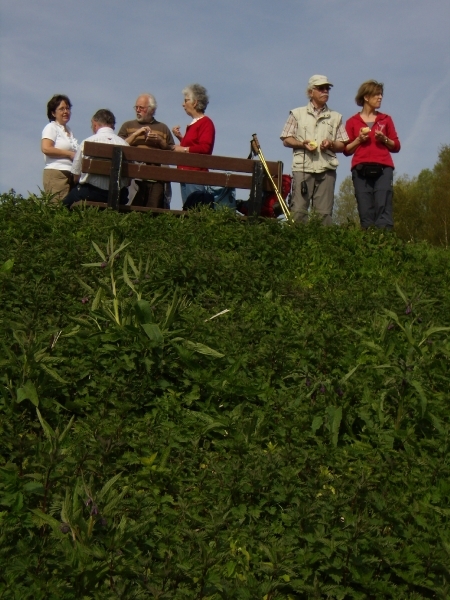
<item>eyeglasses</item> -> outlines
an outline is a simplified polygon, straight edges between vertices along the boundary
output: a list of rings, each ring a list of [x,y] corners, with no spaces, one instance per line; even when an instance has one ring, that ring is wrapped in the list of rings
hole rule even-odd
[[[56,109],[57,111],[62,112],[66,112],[64,111],[70,112],[71,110],[71,108],[69,107],[60,107]]]
[[[319,91],[328,91],[330,90],[330,86],[328,85],[322,85],[318,86],[315,86],[315,89]]]
[[[139,106],[137,105],[132,108],[136,111],[144,111],[148,109],[150,107],[148,106]]]

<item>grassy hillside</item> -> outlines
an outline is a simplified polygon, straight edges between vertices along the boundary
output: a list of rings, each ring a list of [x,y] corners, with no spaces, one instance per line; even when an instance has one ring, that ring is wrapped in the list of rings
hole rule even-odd
[[[240,221],[230,214],[205,211],[181,218],[78,210],[72,214],[45,204],[38,197],[24,198],[4,195],[0,216],[0,599],[249,599],[446,598],[450,595],[449,458],[450,259],[448,250],[403,243],[394,234],[311,225],[291,227],[267,220],[256,224]]]

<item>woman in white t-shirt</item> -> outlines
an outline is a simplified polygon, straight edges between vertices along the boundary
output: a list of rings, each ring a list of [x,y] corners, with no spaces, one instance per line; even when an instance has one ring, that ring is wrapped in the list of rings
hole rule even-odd
[[[45,166],[43,176],[43,183],[44,191],[55,195],[55,201],[62,200],[66,197],[72,186],[72,180],[71,169],[73,160],[78,147],[78,143],[68,125],[71,115],[71,102],[67,96],[58,94],[53,96],[47,104],[47,115],[50,122],[44,129],[42,133],[41,149],[45,156]]]

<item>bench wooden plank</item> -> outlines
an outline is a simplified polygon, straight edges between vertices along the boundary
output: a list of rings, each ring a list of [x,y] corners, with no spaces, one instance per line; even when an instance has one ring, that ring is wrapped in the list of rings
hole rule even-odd
[[[129,147],[89,142],[85,142],[83,155],[82,172],[91,174],[102,175],[109,178],[108,207],[118,208],[121,176],[133,179],[191,184],[199,184],[210,186],[227,187],[250,190],[252,215],[260,215],[264,191],[272,191],[271,180],[281,191],[283,162],[268,161],[266,166],[271,175],[266,174],[260,161],[248,159],[191,153],[181,153],[165,150]],[[146,209],[141,212],[149,211],[146,207],[132,207],[128,210]],[[174,168],[174,167],[195,167],[192,169]],[[127,210],[123,205],[119,210]]]
[[[129,163],[122,162],[122,177],[173,182],[195,183],[205,185],[228,187],[234,187],[240,189],[251,189],[252,185],[252,176],[232,173],[204,171],[189,171],[176,169],[168,167],[163,167]],[[84,158],[82,164],[82,172],[87,173],[109,176],[111,169],[111,162],[104,160],[88,158]],[[266,178],[263,185],[267,191],[272,190],[272,186]],[[254,165],[256,161],[251,161]],[[276,182],[278,178],[274,178]]]
[[[164,150],[129,147],[122,147],[124,161],[138,161],[148,163],[180,166],[198,167],[221,171],[252,173],[254,160],[249,159],[190,153],[182,153]],[[84,151],[84,156],[92,156],[99,158],[112,159],[114,145],[104,144],[92,142],[85,142]],[[273,177],[278,177],[280,161],[266,161],[270,172]]]

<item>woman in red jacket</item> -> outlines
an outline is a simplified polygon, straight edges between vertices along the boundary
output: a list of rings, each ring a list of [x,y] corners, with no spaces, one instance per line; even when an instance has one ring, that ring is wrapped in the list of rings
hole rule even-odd
[[[350,139],[343,153],[348,156],[352,155],[351,171],[362,229],[373,226],[380,228],[393,229],[393,210],[392,206],[393,190],[393,177],[394,165],[391,154],[400,151],[400,144],[393,121],[389,115],[379,112],[383,96],[383,84],[373,80],[365,81],[360,87],[355,98],[356,104],[363,109],[347,121],[346,129]]]
[[[192,119],[191,123],[187,126],[185,135],[181,136],[180,126],[173,127],[172,131],[181,143],[174,146],[174,150],[178,152],[191,152],[211,155],[213,151],[215,136],[215,129],[212,120],[204,114],[209,101],[207,90],[202,86],[198,84],[193,84],[183,89],[184,101],[182,105],[185,111]],[[189,184],[181,183],[181,195],[184,206],[190,194],[197,191],[202,192],[206,192],[205,186],[197,184]],[[194,167],[181,166],[177,168],[188,170],[204,170]]]

